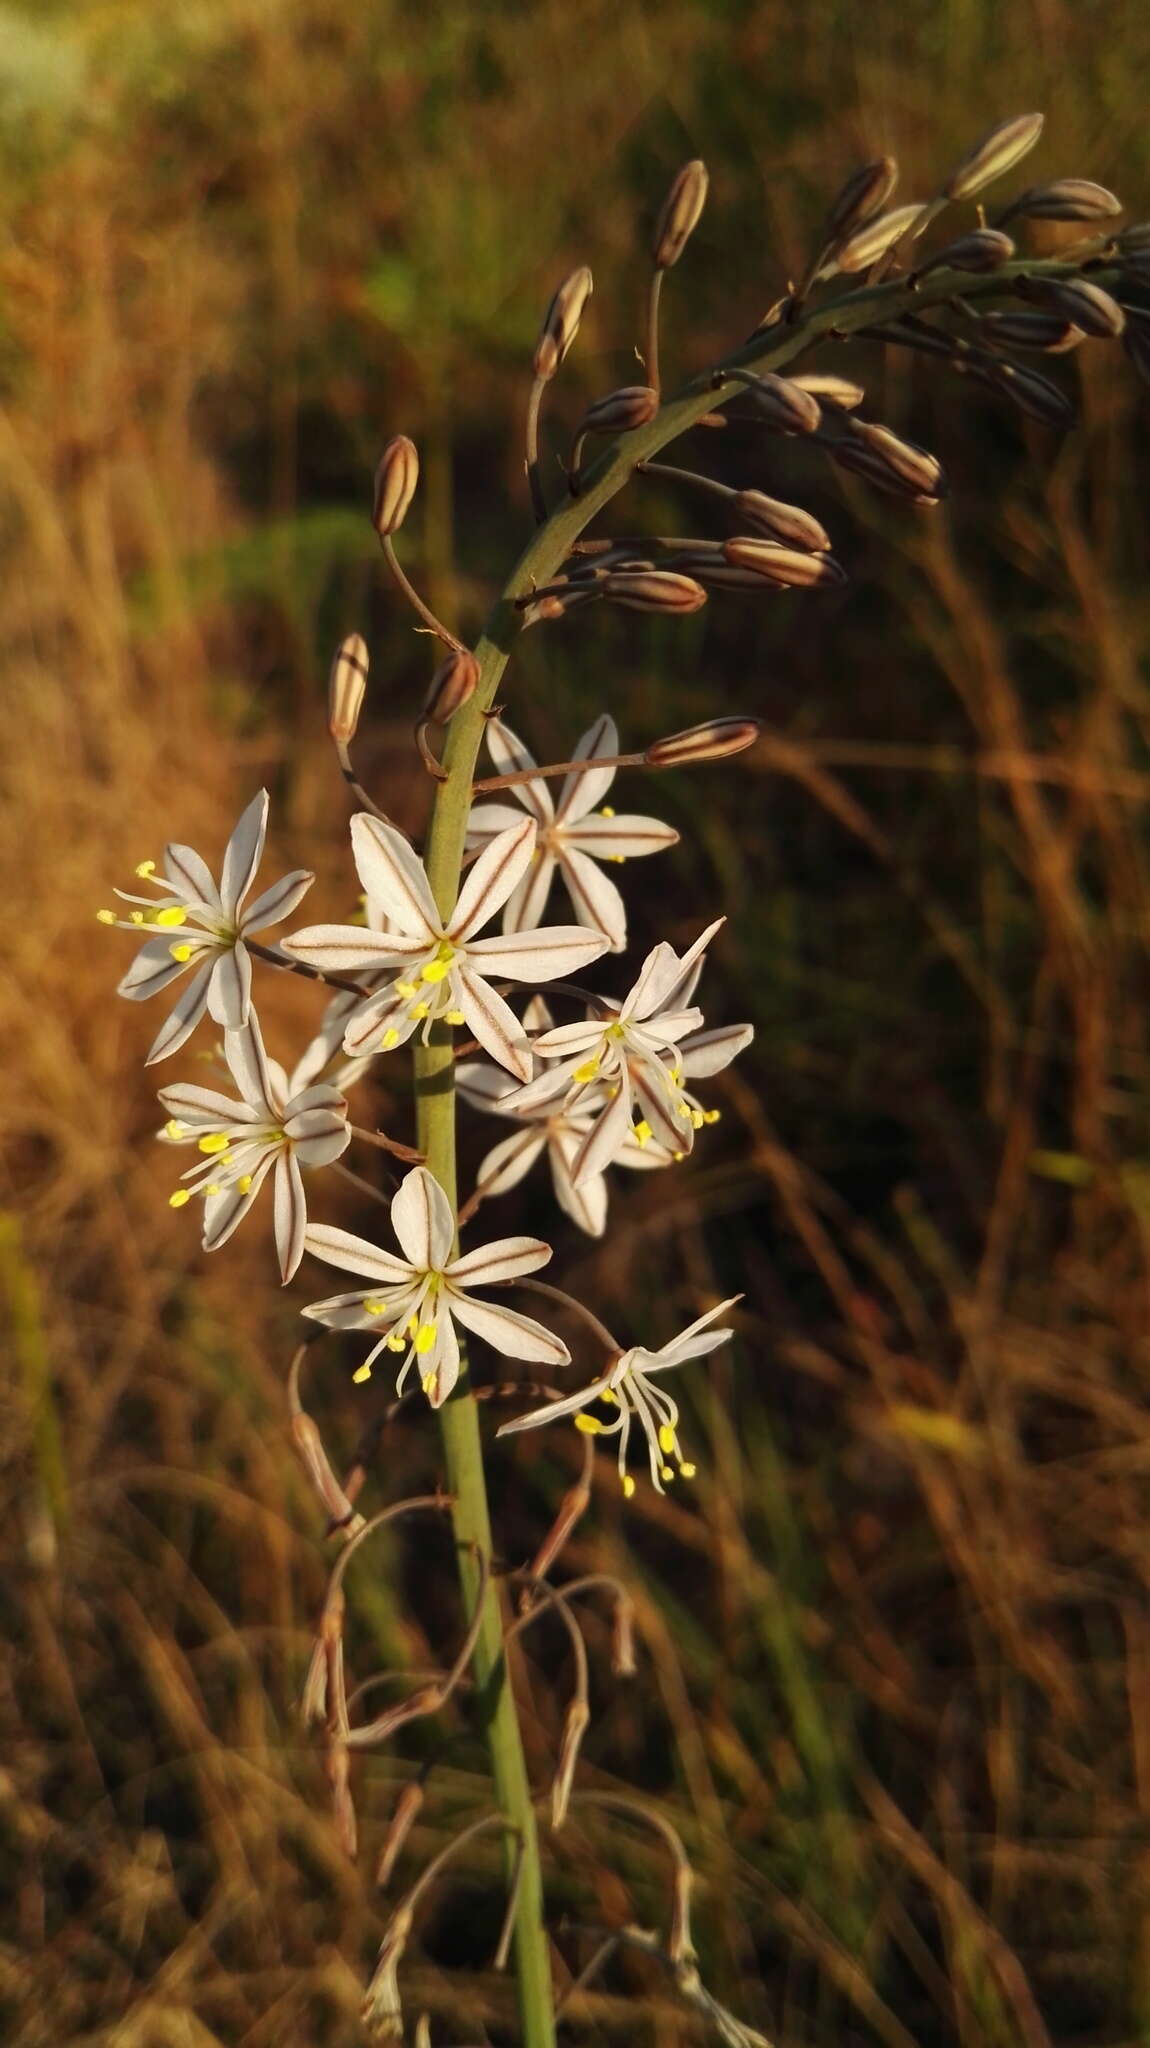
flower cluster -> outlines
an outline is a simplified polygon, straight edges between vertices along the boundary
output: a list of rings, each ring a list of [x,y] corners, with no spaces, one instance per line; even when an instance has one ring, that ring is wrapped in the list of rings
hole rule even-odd
[[[272,1177],[274,1236],[285,1284],[308,1253],[368,1284],[307,1306],[303,1315],[331,1330],[368,1332],[375,1341],[353,1377],[362,1382],[384,1352],[398,1356],[397,1392],[412,1380],[436,1409],[452,1395],[461,1371],[460,1329],[507,1358],[558,1368],[571,1362],[567,1345],[539,1320],[473,1291],[525,1286],[553,1253],[538,1237],[504,1237],[461,1252],[452,1203],[423,1164],[406,1173],[389,1207],[396,1250],[307,1217],[304,1173],[337,1165],[356,1135],[346,1096],[376,1060],[413,1039],[464,1029],[487,1059],[462,1059],[455,1070],[461,1099],[514,1125],[483,1161],[466,1214],[519,1183],[546,1154],[558,1204],[584,1232],[599,1237],[607,1226],[609,1166],[660,1170],[689,1153],[697,1131],[719,1114],[700,1103],[687,1084],[720,1071],[751,1039],[750,1025],[707,1030],[694,997],[717,919],[681,954],[659,943],[621,1002],[572,986],[571,977],[627,942],[624,899],[599,867],[674,846],[679,834],[656,818],[615,814],[601,803],[617,769],[618,734],[605,714],[579,740],[556,801],[525,744],[496,717],[487,724],[490,758],[519,804],[475,803],[468,821],[469,865],[451,910],[441,913],[423,863],[399,828],[365,809],[351,819],[352,851],[366,906],[365,922],[313,924],[255,952],[273,965],[337,985],[317,1033],[289,1073],[268,1055],[252,998],[252,934],[287,917],[314,880],[297,870],[244,907],[263,851],[269,807],[265,791],[244,811],[227,845],[218,884],[199,853],[175,842],[136,870],[153,895],[118,893],[134,907],[126,918],[101,911],[101,921],[149,935],[119,988],[131,1001],[157,994],[190,970],[191,979],[147,1054],[153,1062],[182,1047],[206,1013],[222,1030],[221,1059],[236,1093],[185,1082],[163,1088],[163,1143],[199,1153],[169,1200],[175,1208],[201,1198],[203,1249],[213,1251],[229,1240]],[[731,1333],[709,1327],[731,1302],[709,1312],[662,1351],[621,1350],[585,1390],[505,1426],[510,1432],[571,1414],[583,1430],[618,1434],[622,1479],[633,1420],[646,1432],[653,1484],[693,1470],[680,1453],[677,1406],[649,1377],[711,1350]],[[517,1013],[509,996],[554,984],[578,1014],[559,1024],[537,994]],[[541,924],[555,881],[564,883],[577,922]],[[616,1408],[613,1423],[588,1413],[593,1406]],[[411,1158],[408,1149],[376,1133],[375,1141]],[[480,936],[501,911],[502,933]]]

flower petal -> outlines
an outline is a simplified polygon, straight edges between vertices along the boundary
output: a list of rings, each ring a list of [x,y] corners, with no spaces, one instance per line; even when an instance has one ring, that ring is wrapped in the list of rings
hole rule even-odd
[[[450,920],[450,937],[457,943],[463,943],[490,920],[511,894],[530,864],[536,846],[537,828],[533,818],[525,817],[513,828],[496,836],[484,849],[467,874]]]
[[[153,1041],[145,1060],[146,1066],[155,1063],[179,1049],[191,1035],[205,1012],[212,965],[210,961],[198,968],[180,998]]]
[[[186,972],[192,961],[172,959],[171,939],[165,937],[148,941],[141,947],[118,984],[116,993],[127,1000],[138,1001],[146,1000]]]
[[[282,1110],[282,1099],[277,1099],[274,1081],[256,1014],[252,1011],[247,1025],[243,1030],[225,1032],[224,1047],[227,1064],[245,1101],[268,1118],[269,1122],[277,1122]]]
[[[467,827],[466,846],[468,852],[478,851],[499,833],[518,825],[522,818],[522,811],[508,803],[482,803],[473,806],[469,814]]]
[[[675,829],[660,820],[637,814],[605,815],[596,813],[568,826],[562,835],[565,844],[583,851],[597,860],[614,859],[631,859],[645,857],[678,843],[680,836]]]
[[[557,821],[566,825],[580,820],[601,801],[613,782],[616,771],[613,767],[571,772],[564,781],[556,810]],[[595,759],[602,755],[615,756],[619,751],[617,727],[609,714],[602,714],[581,738],[571,759],[581,761]]]
[[[406,960],[416,959],[427,953],[430,943],[426,935],[407,935],[377,932],[365,927],[328,924],[301,929],[279,941],[280,949],[291,957],[333,972],[359,971],[378,972],[399,966]]]
[[[546,1145],[546,1133],[530,1125],[499,1143],[485,1156],[478,1169],[477,1184],[485,1199],[495,1197],[518,1185],[530,1170]]]
[[[636,1061],[631,1066],[631,1079],[637,1107],[648,1124],[655,1140],[674,1152],[690,1152],[694,1142],[694,1125],[688,1108],[678,1098],[663,1067]]]
[[[315,880],[314,872],[296,869],[261,893],[239,919],[242,932],[257,931],[280,921],[295,909]]]
[[[458,1003],[475,1037],[488,1053],[520,1081],[529,1082],[534,1072],[534,1063],[529,1042],[515,1014],[503,998],[479,975],[464,965],[453,970],[452,985]]]
[[[460,1350],[458,1338],[451,1315],[444,1304],[438,1319],[435,1345],[429,1356],[416,1360],[424,1389],[431,1406],[436,1409],[442,1406],[458,1380],[460,1363]]]
[[[561,858],[561,870],[579,924],[598,930],[605,936],[611,951],[620,952],[626,949],[627,929],[625,905],[619,891],[592,859],[568,844]]]
[[[685,1076],[700,1078],[716,1074],[726,1068],[754,1039],[754,1026],[749,1023],[691,1033],[680,1040],[678,1047],[678,1063]]]
[[[503,1355],[531,1362],[561,1365],[569,1362],[570,1354],[565,1344],[536,1320],[502,1306],[478,1301],[474,1297],[453,1291],[449,1297],[452,1317]]]
[[[347,1149],[351,1136],[345,1112],[317,1107],[299,1112],[285,1123],[285,1129],[301,1166],[313,1169],[332,1163]]]
[[[741,1292],[721,1302],[701,1316],[676,1338],[653,1354],[640,1347],[635,1350],[636,1368],[646,1373],[682,1363],[692,1358],[704,1355],[726,1341],[734,1334],[731,1329],[711,1330],[708,1326],[743,1299]]]
[[[552,1256],[552,1248],[543,1241],[525,1236],[518,1236],[493,1241],[456,1259],[446,1269],[446,1277],[453,1285],[469,1288],[479,1285],[502,1284],[537,1270],[548,1263]]]
[[[548,981],[577,970],[598,958],[607,950],[608,940],[602,932],[576,925],[504,933],[501,937],[470,942],[467,949],[467,958],[474,961],[482,975],[498,975],[521,981]]]
[[[245,1102],[236,1100],[221,1093],[191,1084],[175,1084],[158,1091],[158,1098],[171,1117],[195,1128],[216,1130],[236,1124],[253,1124],[262,1121],[260,1113]]]
[[[434,942],[443,930],[425,869],[407,839],[394,827],[366,813],[358,813],[351,819],[351,836],[356,867],[370,903],[390,919],[400,933],[421,937],[426,942]]]
[[[531,866],[513,891],[504,908],[502,927],[504,933],[535,929],[540,923],[552,885],[556,864],[554,854],[537,847]]]
[[[328,1298],[303,1308],[301,1314],[334,1330],[374,1330],[404,1321],[417,1305],[421,1295],[421,1284],[413,1281],[406,1287],[382,1287],[377,1290],[361,1290]],[[368,1300],[381,1302],[386,1310],[383,1316],[369,1314],[364,1305]],[[311,1250],[310,1238],[312,1225],[305,1233],[305,1250]]]
[[[276,1162],[274,1194],[274,1230],[282,1281],[285,1285],[297,1270],[303,1255],[306,1224],[306,1199],[299,1164],[290,1148],[281,1145]]]
[[[505,1100],[504,1108],[508,1114],[532,1115],[552,1103],[558,1103],[580,1064],[580,1059],[578,1055],[564,1063],[548,1070],[523,1087],[515,1089]]]
[[[463,1061],[455,1066],[455,1082],[458,1093],[475,1108],[496,1113],[503,1096],[513,1091],[517,1084],[504,1068],[496,1067],[485,1061]]]
[[[577,1413],[596,1401],[609,1386],[610,1375],[603,1375],[584,1389],[557,1402],[550,1403],[533,1413],[513,1419],[501,1425],[496,1432],[497,1437],[525,1431]]]
[[[165,848],[162,861],[165,876],[182,901],[190,904],[197,902],[222,916],[223,908],[216,884],[204,860],[193,848],[177,843],[169,843]]]
[[[683,955],[679,962],[679,973],[667,991],[664,1000],[664,1007],[680,1006],[687,1001],[697,982],[698,973],[711,940],[726,922],[725,917],[720,917],[709,924]]]
[[[391,1223],[403,1252],[417,1272],[441,1271],[450,1258],[455,1237],[455,1218],[446,1194],[427,1168],[420,1166],[406,1175],[391,1203]]]
[[[408,1012],[405,1002],[390,987],[352,1012],[348,1020],[343,1042],[345,1052],[354,1060],[386,1049],[391,1050],[408,1039],[417,1028],[417,1019]],[[390,1041],[386,1048],[382,1042],[386,1039]]]
[[[485,734],[488,752],[498,774],[503,775],[534,768],[537,762],[521,739],[497,717],[487,721]],[[540,825],[549,825],[556,811],[546,779],[540,777],[514,786],[517,799]]]
[[[606,1169],[623,1144],[631,1128],[630,1087],[626,1085],[614,1096],[582,1142],[571,1163],[572,1184],[577,1189]]]
[[[607,1179],[602,1174],[589,1176],[580,1188],[575,1188],[571,1175],[571,1164],[582,1140],[575,1132],[561,1130],[551,1139],[549,1154],[554,1190],[559,1205],[581,1230],[593,1237],[601,1237],[605,1230],[608,1202]]]
[[[681,971],[678,957],[668,942],[660,942],[647,955],[637,979],[622,1004],[620,1014],[623,1019],[640,1019],[651,1014],[663,1005],[664,994],[673,986]]]
[[[262,1158],[253,1164],[249,1186],[242,1191],[237,1182],[223,1188],[219,1195],[206,1197],[204,1205],[202,1245],[209,1252],[218,1249],[230,1238],[253,1204],[275,1159],[275,1149],[269,1147]]]
[[[250,1012],[252,972],[250,955],[241,940],[217,953],[208,984],[207,1006],[211,1017],[228,1031],[238,1031],[247,1025]]]
[[[220,885],[220,899],[224,915],[229,923],[236,923],[240,906],[253,880],[261,858],[266,834],[269,800],[267,790],[261,790],[243,812],[230,838],[225,852]]]
[[[330,1264],[387,1286],[409,1286],[415,1278],[412,1266],[368,1241],[337,1227],[320,1224],[309,1224],[305,1238],[305,1249],[314,1256]]]

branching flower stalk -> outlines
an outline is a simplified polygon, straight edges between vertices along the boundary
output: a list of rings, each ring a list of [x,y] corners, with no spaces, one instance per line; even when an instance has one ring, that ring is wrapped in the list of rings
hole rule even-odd
[[[683,166],[656,221],[644,340],[647,382],[596,399],[569,436],[568,490],[549,511],[540,460],[543,403],[574,340],[592,288],[589,269],[574,270],[552,298],[533,357],[524,457],[536,527],[473,648],[429,612],[396,559],[394,540],[418,487],[418,452],[405,435],[389,442],[376,473],[371,516],[393,579],[444,650],[414,734],[433,794],[423,859],[363,788],[349,754],[368,692],[368,650],[355,632],[342,641],[330,674],[328,722],[341,771],[359,807],[350,829],[364,898],[358,923],[312,925],[265,945],[250,935],[293,910],[313,878],[299,870],[243,908],[262,850],[267,798],[255,799],[232,836],[218,885],[199,855],[176,843],[136,872],[159,896],[127,893],[131,915],[99,914],[146,940],[120,991],[140,1001],[195,970],[148,1056],[166,1060],[208,1014],[225,1032],[224,1055],[239,1097],[188,1085],[165,1088],[166,1140],[203,1153],[174,1200],[202,1197],[205,1250],[225,1242],[273,1171],[276,1237],[285,1281],[307,1252],[369,1283],[304,1310],[324,1327],[373,1335],[356,1382],[392,1353],[403,1402],[434,1410],[441,1438],[444,1491],[363,1517],[354,1503],[369,1474],[371,1429],[342,1483],[299,1396],[300,1349],[288,1374],[292,1438],[342,1551],[331,1577],[304,1696],[307,1715],[325,1721],[335,1822],[348,1854],[357,1842],[349,1758],[457,1694],[471,1703],[490,1755],[495,1806],[456,1835],[452,1856],[490,1826],[503,1837],[523,2048],[553,2048],[556,2032],[535,1789],[529,1780],[509,1665],[510,1640],[547,1609],[559,1612],[575,1646],[576,1688],[552,1778],[551,1827],[582,1797],[575,1783],[587,1714],[587,1657],[568,1596],[596,1579],[555,1586],[548,1579],[577,1520],[590,1509],[594,1444],[610,1435],[625,1497],[636,1491],[627,1453],[637,1427],[654,1488],[695,1472],[680,1442],[680,1409],[662,1380],[727,1341],[737,1296],[709,1305],[664,1343],[618,1342],[589,1308],[530,1276],[552,1256],[542,1239],[504,1236],[464,1249],[459,1228],[546,1158],[562,1208],[590,1236],[603,1231],[615,1166],[668,1170],[715,1115],[684,1085],[717,1073],[750,1041],[750,1026],[707,1028],[694,998],[720,915],[679,955],[664,941],[647,954],[621,1003],[570,980],[627,939],[624,899],[597,863],[660,852],[678,837],[663,821],[598,808],[616,770],[714,764],[755,742],[754,716],[722,717],[628,750],[606,713],[560,763],[537,763],[509,726],[490,722],[517,634],[604,602],[671,616],[694,612],[713,592],[815,589],[845,580],[824,527],[805,510],[656,459],[698,423],[787,435],[912,507],[937,505],[947,486],[936,458],[859,412],[860,387],[798,358],[856,335],[928,353],[1052,425],[1063,421],[1065,394],[1003,351],[1010,345],[1059,354],[1085,337],[1122,336],[1135,370],[1150,378],[1150,347],[1120,295],[1147,283],[1146,229],[1113,230],[1114,196],[1081,178],[1027,188],[997,218],[1081,221],[1099,231],[1059,260],[1032,261],[979,214],[933,255],[920,246],[927,225],[1015,164],[1039,137],[1041,119],[1028,115],[992,130],[927,201],[883,212],[898,173],[888,157],[857,171],[831,206],[811,261],[749,339],[663,400],[657,324],[664,277],[681,257],[707,197],[704,165]],[[461,1329],[504,1356],[562,1371],[571,1355],[552,1328],[489,1297],[503,1287],[533,1287],[554,1317],[576,1312],[605,1356],[581,1391],[543,1386],[549,1404],[502,1425],[506,1436],[572,1417],[584,1438],[584,1469],[538,1548],[518,1621],[497,1570],[480,1426],[480,1397],[507,1391],[473,1384]],[[378,1674],[349,1689],[344,1672],[344,1569],[374,1529],[419,1505],[450,1515],[465,1614],[452,1667],[372,1722],[351,1718]],[[586,529],[627,484],[646,475],[692,490],[742,529],[725,538],[626,535],[585,541]],[[251,990],[253,960],[262,972],[297,972],[334,991],[315,1037],[288,1074],[265,1054]],[[345,1098],[375,1060],[411,1048],[416,1146],[352,1122]],[[681,1993],[729,2039],[758,2041],[704,1991],[686,1927],[691,1865],[670,1822],[646,1815],[676,1853],[676,1906],[667,1953]],[[398,1961],[438,1859],[395,1909],[364,2010],[377,2038],[402,2039]],[[306,1218],[302,1173],[329,1168],[371,1195],[379,1242]],[[519,1123],[467,1192],[458,1188],[456,1099]],[[338,1156],[362,1141],[409,1164],[382,1227],[380,1192]],[[388,1875],[427,1790],[425,1768],[383,1847]],[[616,1589],[616,1672],[633,1670],[629,1601]],[[520,1016],[511,1005],[542,985],[575,1010],[557,1024],[532,992]],[[570,895],[575,924],[544,924],[555,880]],[[605,452],[584,468],[587,437],[613,437]],[[483,737],[499,773],[476,779]],[[461,1054],[482,1049],[492,1064],[460,1067]],[[507,790],[513,805],[476,804],[476,797]],[[567,778],[556,802],[547,779]]]

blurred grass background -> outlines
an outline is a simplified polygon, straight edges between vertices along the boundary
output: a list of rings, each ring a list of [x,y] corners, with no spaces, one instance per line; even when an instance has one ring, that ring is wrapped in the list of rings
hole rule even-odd
[[[526,531],[520,432],[527,352],[555,281],[585,259],[597,287],[554,417],[632,376],[648,223],[681,160],[706,157],[712,204],[666,295],[666,363],[701,364],[748,330],[804,260],[821,206],[856,161],[892,149],[913,196],[996,117],[1043,107],[1048,130],[1025,174],[1094,176],[1150,213],[1150,15],[1062,0],[656,4],[359,0],[9,0],[0,10],[0,770],[8,935],[0,974],[3,1390],[0,1604],[12,1649],[0,1676],[0,2012],[6,2041],[136,2048],[355,2044],[362,1984],[387,1911],[371,1872],[399,1784],[437,1757],[401,1880],[481,1801],[483,1761],[465,1716],[357,1769],[360,1864],[337,1851],[322,1770],[294,1708],[325,1575],[321,1524],[285,1438],[284,1370],[315,1275],[275,1290],[264,1217],[208,1262],[155,1154],[153,1081],[138,1065],[158,1019],[111,996],[127,955],[93,912],[173,832],[213,857],[261,779],[274,793],[268,868],[313,864],[315,915],[350,908],[344,797],[323,731],[323,680],[334,641],[354,628],[370,639],[375,689],[360,751],[370,786],[413,829],[425,799],[408,738],[430,656],[381,579],[365,506],[381,441],[412,433],[426,480],[404,555],[439,607],[472,631]],[[620,1687],[595,1623],[587,1784],[645,1789],[675,1813],[700,1873],[698,1942],[711,1989],[787,2048],[1128,2044],[1150,2040],[1150,1436],[1145,1407],[1150,1157],[1146,412],[1122,357],[1095,344],[1065,365],[1083,423],[1062,441],[923,365],[853,347],[832,364],[868,383],[869,409],[943,456],[952,504],[924,516],[850,487],[792,443],[723,449],[724,474],[812,506],[853,578],[842,597],[720,601],[679,625],[602,612],[528,636],[505,695],[513,724],[553,756],[609,705],[630,745],[727,707],[766,719],[762,746],[734,768],[620,787],[682,828],[676,852],[628,877],[637,949],[729,913],[706,990],[718,1016],[755,1019],[757,1045],[712,1092],[726,1114],[681,1175],[626,1178],[601,1246],[553,1216],[557,1276],[633,1335],[661,1342],[720,1290],[747,1289],[739,1346],[682,1379],[699,1479],[663,1502],[643,1486],[625,1514],[608,1458],[569,1563],[624,1574],[639,1601],[640,1677]],[[508,1989],[486,1969],[500,1912],[493,1880],[455,1883],[421,1931],[405,1980],[446,2041],[507,2040]],[[349,1578],[354,1666],[435,1663],[458,1628],[441,1537],[370,1550]],[[665,1925],[666,1876],[638,1833],[576,1817],[555,1856],[555,1921]],[[654,1964],[629,1956],[570,2004],[571,2040],[701,2040]],[[506,1556],[527,1557],[577,1464],[561,1432],[494,1460]],[[387,1390],[350,1388],[351,1351],[319,1348],[304,1391],[342,1465]],[[531,1764],[544,1781],[571,1679],[562,1638],[535,1628],[523,1646]],[[435,1479],[433,1433],[404,1422],[374,1452],[365,1505]],[[316,1011],[308,990],[274,985],[262,1006],[273,1050],[290,1052]],[[649,483],[623,516],[682,530],[683,503]],[[406,1135],[400,1068],[384,1070],[378,1118]],[[535,1188],[490,1210],[496,1230],[551,1199]],[[559,1982],[590,1952],[573,1927],[560,1936]]]

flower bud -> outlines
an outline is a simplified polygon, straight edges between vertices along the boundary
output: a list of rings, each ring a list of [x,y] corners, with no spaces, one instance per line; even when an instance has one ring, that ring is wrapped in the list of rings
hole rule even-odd
[[[1050,353],[1061,353],[1078,346],[1085,337],[1081,328],[1053,313],[993,310],[982,315],[980,325],[983,335],[996,343]]]
[[[846,582],[846,576],[840,564],[828,553],[810,553],[787,547],[766,539],[736,536],[724,542],[722,552],[726,561],[734,567],[750,571],[770,583],[784,587],[811,588]]]
[[[806,389],[793,381],[770,372],[748,379],[746,389],[759,415],[778,431],[789,433],[811,433],[817,431],[821,423],[821,412],[816,398]]]
[[[876,487],[909,498],[916,503],[934,505],[946,494],[947,486],[941,465],[934,456],[897,436],[887,427],[872,422],[852,422],[852,434],[830,447],[832,458],[841,466],[862,476]]]
[[[837,253],[835,260],[839,271],[850,274],[866,269],[890,251],[920,218],[925,209],[921,203],[910,203],[878,217],[852,235]]]
[[[328,717],[329,731],[333,740],[345,744],[350,743],[356,732],[365,696],[369,660],[367,646],[359,633],[352,633],[341,642],[334,657],[329,674]]]
[[[1073,424],[1076,415],[1068,397],[1053,383],[1028,366],[1003,360],[996,362],[975,362],[968,365],[968,374],[988,387],[1009,397],[1027,417],[1056,428],[1065,428]]]
[[[717,760],[739,753],[754,744],[762,728],[761,720],[752,718],[727,717],[710,720],[653,742],[645,751],[645,760],[650,766],[661,768]]]
[[[385,1889],[389,1883],[396,1862],[424,1802],[424,1786],[418,1778],[407,1782],[400,1791],[380,1853],[374,1880],[378,1888]]]
[[[362,1526],[362,1520],[331,1468],[318,1428],[313,1419],[301,1409],[291,1416],[290,1433],[305,1470],[328,1516],[332,1529]]]
[[[882,209],[897,183],[898,173],[897,163],[893,157],[884,156],[855,171],[840,190],[829,211],[824,235],[828,242],[837,242],[848,237],[872,219]]]
[[[959,237],[931,257],[917,272],[920,277],[938,268],[949,268],[972,274],[988,274],[999,268],[1016,254],[1015,244],[1010,237],[997,229],[979,228]]]
[[[423,711],[424,720],[443,726],[473,693],[479,680],[480,668],[476,657],[466,649],[452,649],[436,670],[430,683]]]
[[[621,387],[606,395],[588,408],[577,430],[580,435],[593,432],[607,434],[631,431],[649,423],[659,410],[659,393],[652,388],[644,386]]]
[[[1100,338],[1115,338],[1123,332],[1125,315],[1121,306],[1102,288],[1081,278],[1020,277],[1016,281],[1016,289],[1021,297],[1037,302],[1060,314],[1081,328],[1086,334]]]
[[[533,357],[533,371],[536,378],[546,381],[554,376],[576,336],[586,302],[593,290],[592,274],[588,266],[581,266],[569,275],[555,293],[547,309]]]
[[[1017,217],[1067,222],[1087,222],[1115,217],[1123,211],[1123,205],[1111,191],[1090,180],[1079,178],[1066,178],[1027,189],[1010,201],[998,218],[998,225]]]
[[[1024,157],[1036,143],[1042,131],[1045,117],[1041,114],[1029,114],[997,124],[960,162],[942,187],[942,197],[952,201],[970,197],[1010,169]]]
[[[1135,253],[1150,251],[1150,222],[1140,222],[1132,224],[1120,232],[1116,239],[1121,249]]]
[[[377,534],[385,538],[395,533],[403,523],[415,492],[419,474],[419,458],[414,444],[407,436],[394,437],[385,448],[375,471],[372,520]]]
[[[656,269],[667,270],[677,262],[702,213],[708,190],[708,173],[704,163],[697,159],[685,164],[676,175],[662,207],[654,232],[652,254]]]
[[[800,373],[788,379],[790,384],[844,410],[853,411],[863,402],[865,395],[864,389],[856,383],[833,373]]]
[[[730,509],[747,528],[766,537],[809,552],[821,553],[830,549],[830,539],[820,522],[806,510],[774,499],[759,491],[751,489],[735,492]]]
[[[697,611],[706,601],[706,592],[698,582],[685,575],[663,570],[652,570],[644,572],[619,571],[606,576],[599,587],[602,595],[610,600],[641,611],[674,614],[685,614]]]

